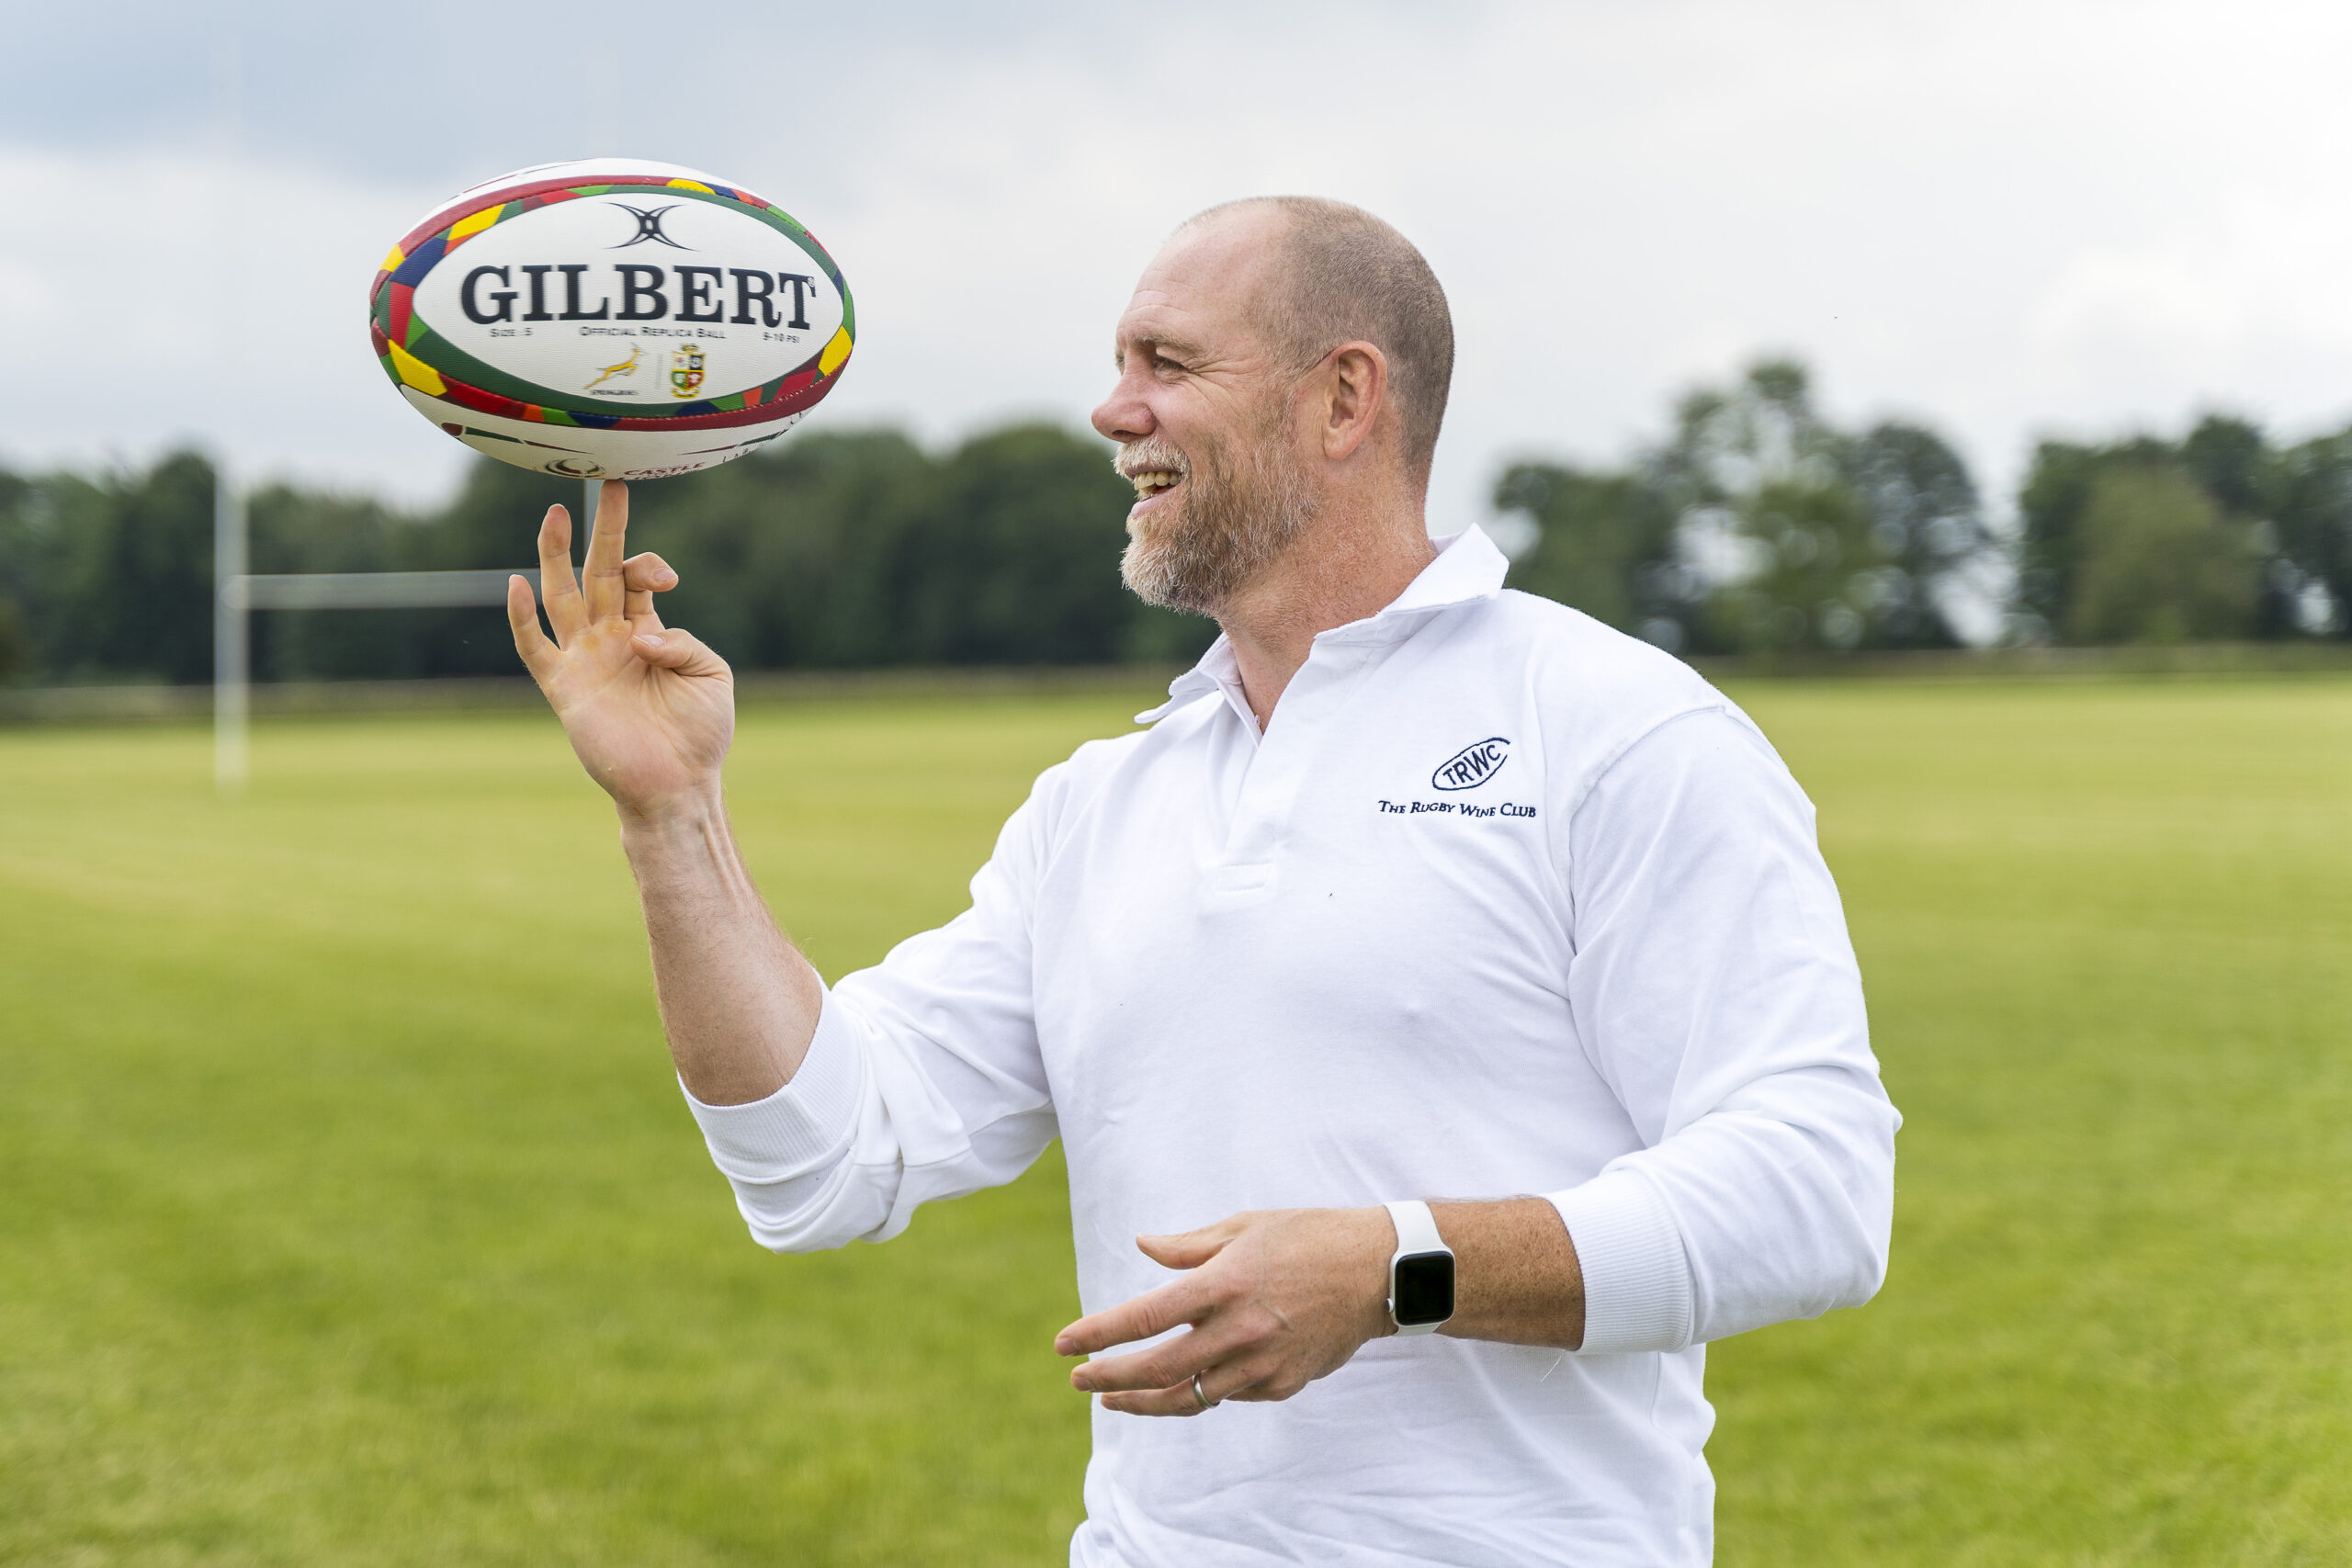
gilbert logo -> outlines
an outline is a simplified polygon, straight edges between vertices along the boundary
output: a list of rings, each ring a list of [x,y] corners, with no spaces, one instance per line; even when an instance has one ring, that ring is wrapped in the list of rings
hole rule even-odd
[[[1479,741],[1459,751],[1438,767],[1431,776],[1432,788],[1442,791],[1455,791],[1472,788],[1492,776],[1506,761],[1510,743],[1507,739],[1497,737]]]

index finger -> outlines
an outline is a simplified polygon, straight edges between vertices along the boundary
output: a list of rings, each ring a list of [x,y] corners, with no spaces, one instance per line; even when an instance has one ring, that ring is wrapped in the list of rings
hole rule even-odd
[[[619,618],[624,615],[625,594],[624,546],[628,519],[628,487],[622,481],[607,480],[601,485],[594,532],[582,570],[587,617],[591,623]]]
[[[571,535],[569,513],[560,505],[549,506],[536,540],[541,570],[541,590],[549,623],[559,642],[568,644],[583,620],[570,557]]]
[[[1080,1318],[1062,1330],[1054,1343],[1057,1353],[1065,1357],[1096,1352],[1114,1346],[1136,1342],[1199,1320],[1213,1303],[1193,1275],[1186,1276],[1113,1308]]]

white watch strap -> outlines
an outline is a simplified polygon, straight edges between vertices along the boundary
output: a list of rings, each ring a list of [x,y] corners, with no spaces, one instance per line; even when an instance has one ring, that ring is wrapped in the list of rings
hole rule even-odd
[[[1395,1293],[1398,1262],[1408,1256],[1442,1253],[1451,1258],[1452,1253],[1443,1241],[1428,1203],[1419,1201],[1404,1201],[1386,1203],[1397,1238],[1397,1248],[1392,1256],[1389,1271],[1391,1296],[1388,1305],[1391,1321],[1399,1336],[1433,1334],[1442,1324],[1439,1321],[1411,1324],[1396,1323]]]
[[[1388,1201],[1385,1206],[1390,1214],[1397,1240],[1395,1257],[1425,1252],[1450,1251],[1441,1235],[1429,1203],[1421,1201]]]

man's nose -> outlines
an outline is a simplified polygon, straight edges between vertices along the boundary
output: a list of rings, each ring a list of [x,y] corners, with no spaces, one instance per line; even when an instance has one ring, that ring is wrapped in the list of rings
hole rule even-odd
[[[1093,428],[1103,437],[1124,445],[1148,436],[1156,427],[1148,401],[1141,397],[1131,378],[1123,376],[1102,402],[1093,412],[1091,418]]]

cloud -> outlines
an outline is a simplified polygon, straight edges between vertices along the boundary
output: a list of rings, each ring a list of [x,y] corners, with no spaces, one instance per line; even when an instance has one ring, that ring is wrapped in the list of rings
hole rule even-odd
[[[2289,205],[2265,194],[2233,199],[2204,221],[2182,225],[2132,245],[2089,246],[2069,259],[2037,302],[2029,322],[2030,355],[2042,367],[2051,420],[2076,423],[2163,421],[2190,400],[2268,414],[2333,407],[2347,398],[2346,364],[2352,364],[2352,210],[2335,201]]]
[[[702,49],[644,34],[645,13],[590,4],[551,39],[537,10],[496,5],[417,6],[395,50],[337,7],[252,5],[219,22],[164,6],[106,26],[57,13],[13,46],[26,90],[0,109],[0,158],[17,204],[0,233],[0,330],[34,371],[0,382],[0,443],[14,460],[148,450],[181,432],[230,441],[248,465],[428,496],[449,483],[464,453],[398,404],[365,350],[360,294],[385,244],[438,197],[503,169],[592,149],[675,159],[743,180],[808,220],[842,261],[859,299],[860,355],[818,423],[901,418],[938,439],[1019,412],[1081,420],[1106,382],[1107,328],[1153,246],[1187,212],[1238,194],[1301,189],[1362,201],[1425,247],[1455,303],[1462,355],[1431,503],[1442,526],[1476,517],[1498,463],[1525,450],[1611,459],[1662,426],[1673,394],[1765,350],[1801,353],[1848,416],[1902,411],[1954,434],[1996,491],[2013,478],[2036,430],[2172,423],[2217,400],[2301,427],[2352,417],[2337,177],[2352,141],[2352,100],[2336,89],[2352,16],[2287,1],[1942,5],[1657,0],[1652,5],[978,7],[935,6],[731,12]]]

